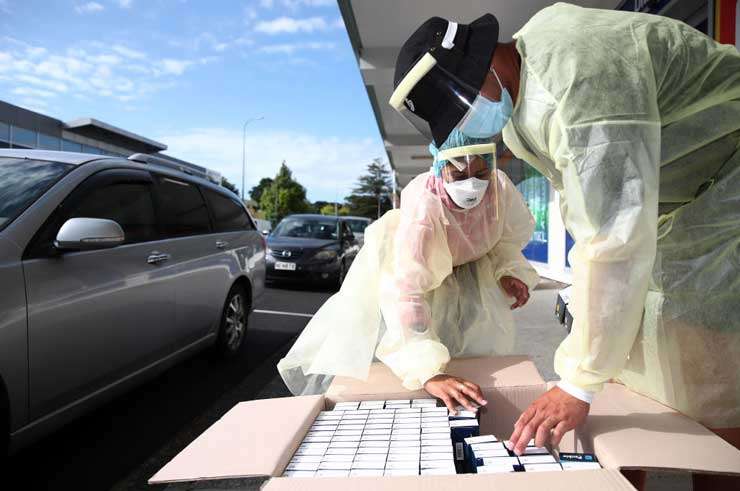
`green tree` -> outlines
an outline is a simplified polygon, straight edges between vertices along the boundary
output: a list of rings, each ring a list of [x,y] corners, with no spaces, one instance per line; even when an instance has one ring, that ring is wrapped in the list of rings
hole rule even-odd
[[[299,183],[293,179],[291,171],[283,162],[278,172],[271,185],[263,190],[260,197],[260,208],[269,219],[275,224],[288,215],[295,213],[304,213],[310,211],[310,206],[306,198],[306,189]]]
[[[374,161],[367,166],[366,173],[359,178],[356,186],[351,195],[345,198],[349,210],[349,214],[371,218],[379,218],[386,211],[392,208],[392,204],[390,196],[391,188],[390,171],[381,163],[380,159],[374,159]]]
[[[235,185],[227,179],[224,177],[222,177],[222,186],[231,191],[238,196],[240,195],[239,191]]]
[[[332,204],[328,203],[326,204],[320,208],[319,213],[323,215],[327,215],[332,216],[335,214],[335,206]]]
[[[251,199],[257,203],[261,203],[261,198],[263,191],[273,185],[273,178],[265,177],[267,178],[262,178],[256,186],[252,187],[249,193]]]

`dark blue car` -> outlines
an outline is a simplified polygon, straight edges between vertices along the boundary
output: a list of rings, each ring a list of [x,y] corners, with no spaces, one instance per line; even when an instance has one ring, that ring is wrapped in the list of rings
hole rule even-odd
[[[358,243],[347,222],[341,217],[307,214],[298,214],[285,217],[267,238],[266,278],[269,281],[283,280],[290,281],[309,281],[325,283],[341,286],[347,271],[359,249]]]

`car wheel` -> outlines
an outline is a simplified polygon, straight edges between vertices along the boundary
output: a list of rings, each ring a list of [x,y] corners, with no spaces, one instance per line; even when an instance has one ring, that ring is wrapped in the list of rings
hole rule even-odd
[[[242,347],[248,324],[249,302],[245,289],[237,285],[230,290],[223,309],[216,348],[217,353],[221,356],[226,358],[235,355]]]

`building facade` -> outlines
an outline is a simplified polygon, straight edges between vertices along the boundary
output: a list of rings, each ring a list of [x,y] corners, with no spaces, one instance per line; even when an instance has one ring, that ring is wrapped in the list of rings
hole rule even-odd
[[[205,177],[220,184],[221,180],[220,174],[195,164],[161,153],[167,149],[167,145],[92,118],[82,118],[66,122],[4,102],[0,100],[0,148],[41,149],[95,154],[99,155],[127,157],[139,153],[151,155],[163,160],[169,165],[180,170]]]

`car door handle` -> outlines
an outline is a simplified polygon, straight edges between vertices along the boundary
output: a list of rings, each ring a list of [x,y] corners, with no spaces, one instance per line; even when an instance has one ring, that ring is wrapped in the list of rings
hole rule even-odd
[[[216,244],[215,244],[218,249],[223,249],[227,247],[229,243],[226,241],[217,241]]]
[[[147,263],[150,264],[158,264],[162,262],[166,261],[172,257],[168,254],[164,253],[160,253],[156,251],[153,251],[147,258]]]

